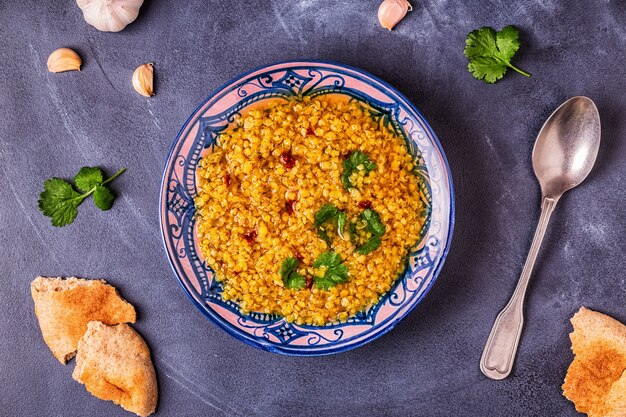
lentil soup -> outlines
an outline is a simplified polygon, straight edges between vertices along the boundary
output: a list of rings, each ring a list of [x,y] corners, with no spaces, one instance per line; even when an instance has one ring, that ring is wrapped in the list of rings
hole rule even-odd
[[[254,311],[285,316],[285,320],[299,324],[322,325],[331,322],[342,322],[377,303],[404,270],[409,249],[417,243],[426,219],[426,209],[418,178],[413,172],[413,161],[404,139],[374,119],[360,102],[321,96],[290,101],[277,100],[251,110],[237,118],[230,129],[220,134],[213,150],[202,158],[196,171],[198,192],[196,198],[198,244],[204,260],[215,272],[215,278],[223,284],[222,299],[237,302],[243,314]]]

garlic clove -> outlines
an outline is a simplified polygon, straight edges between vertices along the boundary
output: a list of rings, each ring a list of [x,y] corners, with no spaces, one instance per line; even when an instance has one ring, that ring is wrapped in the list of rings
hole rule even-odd
[[[378,10],[378,18],[382,27],[391,30],[405,17],[408,11],[412,10],[411,4],[406,0],[384,0],[381,4]]]
[[[111,32],[119,32],[136,19],[144,0],[76,0],[77,4],[83,12],[83,16],[86,22],[93,26],[100,31]]]
[[[80,67],[82,63],[80,56],[73,50],[68,48],[59,48],[51,53],[48,58],[47,63],[48,70],[53,73],[57,73],[67,71],[80,71]]]
[[[153,85],[154,75],[154,69],[152,63],[148,63],[139,66],[135,70],[132,76],[132,84],[135,90],[140,94],[146,97],[154,96],[154,89]]]

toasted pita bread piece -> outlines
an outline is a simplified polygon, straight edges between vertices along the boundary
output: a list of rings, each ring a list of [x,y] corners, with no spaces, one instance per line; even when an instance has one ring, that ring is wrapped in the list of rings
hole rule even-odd
[[[134,307],[121,297],[113,286],[108,285],[104,280],[89,280],[72,277],[67,279],[38,277],[31,284],[31,291],[34,302],[36,314],[44,340],[56,358],[64,364],[75,355],[79,340],[87,329],[87,324],[91,321],[97,320],[110,325],[127,322],[136,322],[136,313]]]
[[[570,335],[575,358],[569,368],[563,385],[564,395],[575,404],[577,411],[585,413],[592,417],[626,416],[626,348],[626,326],[611,317],[582,307],[571,320],[574,330]]]
[[[112,401],[126,410],[133,412],[142,417],[152,414],[156,408],[158,393],[156,377],[150,354],[149,348],[139,334],[126,324],[119,324],[112,327],[97,321],[88,323],[88,329],[79,342],[75,368],[72,376],[77,381],[84,385],[90,393],[100,399]]]
[[[611,390],[607,396],[606,403],[605,401],[607,412],[606,417],[622,417],[626,416],[626,369],[622,374],[621,378],[616,382],[612,386]]]

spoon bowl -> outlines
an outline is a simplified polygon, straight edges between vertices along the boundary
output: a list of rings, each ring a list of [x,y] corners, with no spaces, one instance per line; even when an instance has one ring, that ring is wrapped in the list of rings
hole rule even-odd
[[[593,101],[583,96],[577,96],[566,101],[556,109],[544,124],[535,143],[532,156],[533,169],[540,184],[543,196],[557,199],[566,191],[578,185],[587,177],[593,166],[596,159],[600,143],[600,120],[597,108]]]

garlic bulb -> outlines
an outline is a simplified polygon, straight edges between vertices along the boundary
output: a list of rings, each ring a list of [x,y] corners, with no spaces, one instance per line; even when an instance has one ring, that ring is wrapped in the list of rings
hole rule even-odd
[[[408,11],[412,10],[411,4],[406,0],[384,0],[380,6],[378,12],[378,16],[381,26],[390,30],[405,17]]]
[[[154,96],[154,89],[153,84],[154,74],[153,63],[148,63],[140,66],[136,68],[132,76],[132,83],[135,90],[140,94],[146,97]]]
[[[48,58],[47,63],[48,70],[53,73],[57,73],[67,71],[80,71],[80,67],[82,63],[80,56],[73,50],[68,48],[59,48],[51,53]]]
[[[119,32],[136,19],[140,8],[144,0],[76,0],[77,4],[82,10],[85,21],[100,31],[111,32]]]

